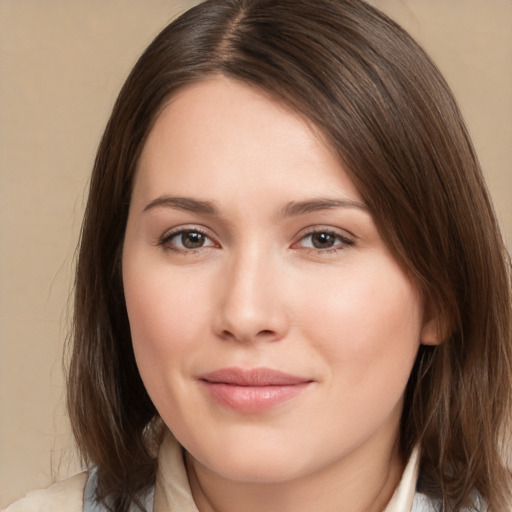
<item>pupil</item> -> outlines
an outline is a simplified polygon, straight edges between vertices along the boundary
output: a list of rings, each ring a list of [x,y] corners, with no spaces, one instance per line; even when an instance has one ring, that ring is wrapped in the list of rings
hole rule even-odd
[[[183,246],[189,249],[193,249],[198,248],[203,246],[204,242],[204,235],[200,233],[196,232],[188,232],[183,234],[182,239]]]
[[[316,248],[322,248],[331,247],[333,244],[334,239],[333,235],[332,235],[328,233],[315,233],[312,238],[313,246]]]

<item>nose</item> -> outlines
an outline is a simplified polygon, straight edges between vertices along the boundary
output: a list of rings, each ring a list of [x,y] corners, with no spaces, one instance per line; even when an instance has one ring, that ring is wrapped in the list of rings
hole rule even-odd
[[[225,265],[219,285],[218,299],[215,313],[214,328],[217,335],[224,339],[230,339],[242,342],[271,341],[279,341],[286,336],[289,324],[284,291],[280,277],[281,272],[278,263],[267,254],[263,254],[257,249],[247,251],[242,255],[233,255],[230,263]]]

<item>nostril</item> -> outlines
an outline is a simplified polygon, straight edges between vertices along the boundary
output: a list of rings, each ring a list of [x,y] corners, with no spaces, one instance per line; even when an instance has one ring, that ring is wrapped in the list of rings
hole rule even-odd
[[[228,330],[223,330],[221,334],[222,339],[235,338],[234,334],[232,333]]]

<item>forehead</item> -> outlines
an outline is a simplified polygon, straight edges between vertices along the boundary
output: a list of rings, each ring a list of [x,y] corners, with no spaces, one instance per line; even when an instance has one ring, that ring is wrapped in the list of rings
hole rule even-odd
[[[179,89],[170,99],[159,114],[149,135],[142,156],[142,166],[155,146],[172,141],[184,148],[193,146],[199,142],[203,145],[215,146],[216,153],[221,153],[226,147],[226,141],[230,142],[228,149],[242,146],[247,151],[252,147],[267,145],[269,150],[278,143],[284,150],[289,140],[300,141],[305,150],[326,145],[319,130],[306,119],[266,92],[241,82],[226,78],[221,75],[216,75],[188,85]],[[326,155],[330,151],[324,147]]]
[[[343,169],[336,155],[323,141],[318,132],[301,116],[282,104],[248,85],[219,76],[188,85],[171,98],[158,117],[149,135],[142,153],[134,190],[143,189],[144,195],[155,197],[163,193],[191,193],[213,195],[228,188],[239,195],[247,191],[260,191],[265,194],[277,189],[279,193],[322,195],[343,188],[345,195],[358,198],[357,191]]]

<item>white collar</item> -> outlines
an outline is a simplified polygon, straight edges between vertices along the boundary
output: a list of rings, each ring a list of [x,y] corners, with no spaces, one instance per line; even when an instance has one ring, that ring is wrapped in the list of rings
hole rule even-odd
[[[384,512],[409,512],[412,510],[412,506],[416,489],[416,485],[418,477],[419,465],[419,447],[415,447],[412,452],[408,462],[405,468],[400,481],[391,498]]]
[[[159,466],[155,491],[154,512],[168,512],[172,511],[187,512],[199,512],[193,499],[183,459],[183,449],[172,435],[166,435],[160,448],[158,460]],[[417,481],[419,461],[419,449],[415,448],[402,475],[402,478],[384,512],[411,512]]]

